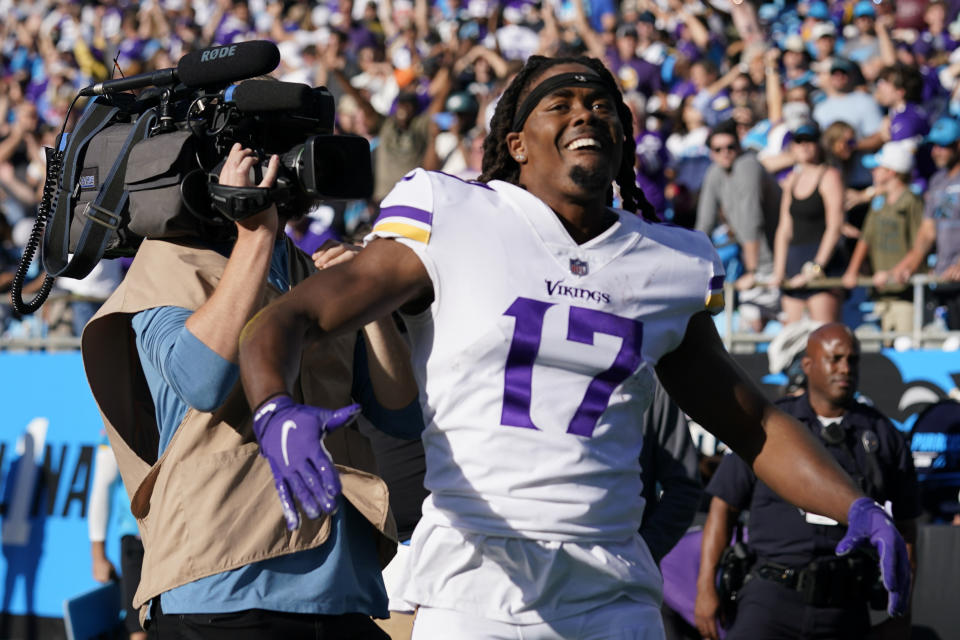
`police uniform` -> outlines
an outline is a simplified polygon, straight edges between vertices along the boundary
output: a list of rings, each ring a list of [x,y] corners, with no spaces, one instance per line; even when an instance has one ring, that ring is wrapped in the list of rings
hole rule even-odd
[[[371,236],[392,238],[414,250],[432,280],[435,301],[424,313],[404,317],[412,340],[412,360],[424,410],[427,500],[411,541],[410,576],[403,598],[422,607],[454,611],[511,624],[537,624],[594,610],[611,603],[629,601],[658,615],[662,582],[656,565],[638,533],[644,506],[638,461],[643,439],[642,416],[654,393],[653,365],[682,342],[690,316],[700,311],[722,309],[722,267],[706,235],[667,225],[651,224],[628,212],[614,210],[616,223],[583,245],[573,242],[554,212],[533,194],[506,182],[475,183],[419,169],[406,176],[383,202]]]
[[[749,545],[757,559],[738,600],[736,618],[727,640],[742,638],[861,638],[869,631],[868,593],[875,576],[875,560],[837,557],[833,551],[847,529],[828,518],[803,511],[787,503],[755,475],[748,465],[734,454],[725,457],[706,490],[740,511],[749,509]],[[891,502],[894,520],[910,520],[920,515],[916,475],[906,441],[887,418],[869,406],[854,402],[839,421],[818,418],[806,395],[778,400],[778,407],[811,430],[865,494],[881,504]]]

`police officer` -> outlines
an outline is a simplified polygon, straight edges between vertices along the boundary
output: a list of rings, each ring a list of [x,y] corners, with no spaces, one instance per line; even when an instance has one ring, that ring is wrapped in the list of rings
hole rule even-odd
[[[757,558],[738,597],[736,615],[727,639],[864,638],[870,630],[868,605],[875,563],[856,553],[840,557],[834,552],[846,529],[829,518],[799,510],[780,498],[735,454],[725,457],[706,489],[713,496],[704,532],[695,613],[698,630],[706,638],[716,639],[719,602],[714,580],[719,559],[730,540],[732,527],[741,511],[749,508],[749,547]],[[915,471],[906,441],[885,416],[855,400],[860,353],[858,341],[846,326],[836,323],[824,325],[810,335],[802,365],[807,381],[807,393],[779,400],[778,406],[807,426],[823,443],[847,473],[859,483],[863,492],[881,504],[892,503],[892,516],[908,544],[912,564],[915,519],[920,512]]]

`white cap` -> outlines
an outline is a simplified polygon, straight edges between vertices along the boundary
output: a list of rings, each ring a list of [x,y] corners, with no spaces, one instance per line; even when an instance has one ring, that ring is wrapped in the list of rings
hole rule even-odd
[[[783,120],[791,131],[795,129],[805,122],[809,120],[811,116],[811,110],[808,104],[803,102],[790,101],[783,104],[782,109],[782,116]]]
[[[905,139],[906,140],[893,141],[885,143],[879,152],[871,155],[864,156],[862,161],[864,166],[870,169],[877,167],[883,167],[900,174],[908,174],[913,170],[916,145],[913,140]]]
[[[792,34],[787,36],[783,44],[784,50],[796,52],[803,52],[805,49],[805,45],[802,36],[798,34]]]
[[[836,37],[837,32],[836,28],[832,22],[820,22],[811,28],[811,37],[813,40],[817,40],[823,37]]]

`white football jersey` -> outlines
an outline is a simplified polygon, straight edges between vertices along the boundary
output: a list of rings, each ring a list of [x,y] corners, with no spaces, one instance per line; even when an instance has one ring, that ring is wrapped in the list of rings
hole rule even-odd
[[[651,224],[628,212],[616,211],[620,219],[599,236],[579,246],[547,205],[524,189],[501,181],[482,184],[419,169],[406,176],[384,200],[370,237],[396,238],[419,256],[433,282],[434,302],[424,313],[407,318],[425,422],[426,486],[429,491],[418,532],[447,527],[463,533],[557,543],[622,543],[636,537],[643,509],[639,463],[643,413],[653,396],[652,367],[682,341],[690,316],[700,311],[722,309],[723,270],[706,235],[665,224]]]

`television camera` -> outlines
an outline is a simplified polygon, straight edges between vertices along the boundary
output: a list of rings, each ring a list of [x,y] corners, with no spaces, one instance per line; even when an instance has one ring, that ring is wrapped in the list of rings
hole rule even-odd
[[[267,76],[281,61],[278,47],[270,41],[253,41],[203,49],[183,56],[176,67],[106,81],[81,89],[76,98],[91,97],[71,132],[60,131],[55,149],[47,149],[47,175],[37,219],[14,280],[11,295],[15,309],[24,315],[36,311],[45,301],[55,277],[85,278],[101,259],[133,255],[144,238],[196,237],[216,241],[229,239],[235,232],[235,222],[275,204],[283,218],[304,214],[320,200],[366,198],[373,192],[369,144],[362,136],[334,135],[335,104],[327,88],[279,81]],[[233,143],[252,148],[264,160],[274,153],[280,157],[280,169],[275,185],[270,189],[219,186],[217,176]],[[42,263],[47,275],[38,294],[28,304],[22,300],[22,284],[42,240]]]

